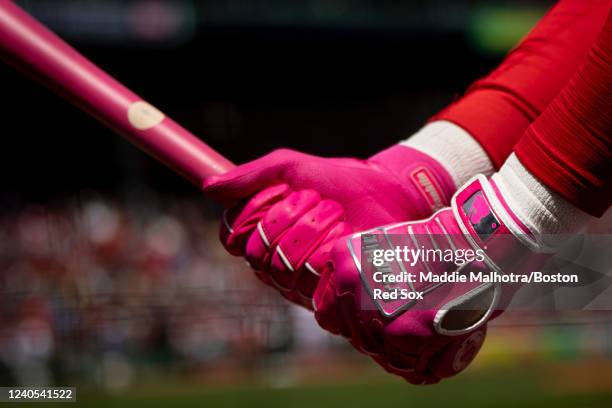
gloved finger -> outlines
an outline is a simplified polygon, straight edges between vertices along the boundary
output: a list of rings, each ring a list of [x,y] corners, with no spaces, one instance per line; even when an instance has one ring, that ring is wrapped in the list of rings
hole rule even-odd
[[[224,211],[220,229],[220,239],[225,248],[233,255],[239,256],[244,255],[247,238],[256,230],[257,224],[270,208],[275,204],[288,196],[291,192],[288,185],[282,184],[267,188],[256,194],[243,205],[230,208]]]
[[[346,337],[350,338],[354,346],[365,353],[372,354],[377,352],[376,345],[378,341],[364,327],[362,318],[368,318],[366,311],[373,311],[370,304],[362,305],[362,285],[358,270],[354,260],[350,257],[344,256],[350,236],[345,236],[333,242],[333,247],[329,254],[330,261],[326,264],[334,271],[324,287],[321,281],[315,293],[315,303],[316,311],[315,315],[320,324],[325,328],[335,333],[340,332]]]
[[[429,359],[431,355],[435,353],[446,344],[454,339],[450,337],[444,337],[439,340],[432,339],[434,331],[431,321],[435,315],[435,311],[427,310],[409,310],[396,317],[392,320],[388,321],[384,328],[385,350],[385,354],[389,364],[399,370],[409,370],[421,372],[427,372]]]
[[[267,269],[271,258],[271,254],[281,236],[296,222],[307,212],[315,206],[320,200],[320,196],[315,190],[303,190],[292,192],[284,199],[271,206],[258,223],[256,228],[250,236],[246,244],[245,257],[255,269],[262,270]]]
[[[342,207],[336,202],[332,200],[323,200],[307,212],[279,239],[273,252],[269,270],[271,277],[280,286],[292,290],[308,256],[326,239],[327,234],[343,217],[344,213]]]
[[[383,332],[384,326],[382,322],[378,317],[378,311],[370,310],[358,310],[355,317],[351,320],[352,336],[352,342],[354,346],[363,353],[372,356],[381,356],[384,352],[384,339]],[[356,312],[347,312],[351,314]]]
[[[335,273],[329,262],[323,267],[318,285],[313,297],[313,305],[315,314],[315,318],[320,326],[324,329],[334,334],[338,334],[350,339],[352,331],[344,314],[342,302],[352,302],[352,295],[342,296],[338,296],[335,283]]]
[[[285,178],[285,171],[290,163],[296,162],[306,155],[287,149],[279,149],[267,155],[255,160],[239,166],[223,175],[211,177],[207,178],[203,186],[204,193],[227,206],[231,206],[240,201],[271,185],[282,183]]]
[[[433,384],[438,383],[442,377],[433,371],[432,366],[433,356],[438,354],[440,350],[453,341],[453,338],[449,338],[434,340],[408,336],[393,336],[385,335],[385,341],[384,352],[379,356],[374,356],[375,360],[384,367],[387,371],[400,376],[409,382],[416,385]],[[398,344],[398,340],[403,337],[407,344]]]
[[[351,227],[346,222],[339,222],[328,231],[322,243],[318,245],[313,252],[302,265],[298,271],[295,282],[293,284],[292,301],[303,305],[309,309],[314,310],[313,298],[319,283],[325,265],[329,260],[329,253],[337,239],[351,233]]]
[[[426,313],[413,313],[409,320],[413,327],[410,329],[402,328],[400,324],[390,324],[385,331],[385,357],[381,360],[397,373],[412,382],[413,378],[406,377],[403,373],[410,373],[417,374],[426,383],[435,383],[441,379],[455,375],[467,367],[477,354],[484,340],[486,327],[481,328],[474,332],[464,335],[455,337],[449,336],[444,336],[428,341],[422,341],[429,336],[430,325],[419,325],[419,316],[423,316],[423,320],[429,319]]]
[[[324,267],[330,260],[330,254],[336,243],[339,239],[348,235],[351,234],[352,230],[351,226],[345,222],[338,222],[328,231],[323,242],[319,245],[317,247],[309,256],[303,266],[313,274],[319,276],[321,275]]]

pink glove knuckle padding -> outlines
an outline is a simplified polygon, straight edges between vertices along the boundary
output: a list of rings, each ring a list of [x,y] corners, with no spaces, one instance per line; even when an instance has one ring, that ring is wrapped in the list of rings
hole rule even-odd
[[[426,155],[408,147],[397,145],[367,160],[341,158],[337,159],[321,158],[283,149],[241,166],[225,175],[209,179],[204,191],[231,207],[225,212],[220,231],[221,242],[231,254],[245,257],[264,282],[275,287],[287,298],[312,309],[312,297],[331,249],[337,239],[352,232],[391,222],[421,218],[447,203],[455,187],[450,177],[440,164]]]
[[[413,283],[382,283],[374,278],[374,270],[396,275],[407,270],[412,272],[423,271],[438,275],[449,270],[468,275],[469,271],[528,273],[526,266],[540,265],[548,257],[533,252],[537,247],[529,231],[510,210],[496,187],[481,176],[474,179],[454,195],[451,207],[440,210],[426,220],[388,225],[340,239],[332,250],[331,261],[325,269],[314,297],[315,315],[320,325],[331,332],[347,337],[356,348],[370,355],[388,371],[399,375],[413,383],[433,383],[462,371],[475,356],[485,338],[487,321],[499,314],[519,286],[477,282],[445,283],[417,282]],[[396,246],[427,249],[480,250],[486,254],[480,259],[474,259],[459,266],[445,261],[432,263],[422,259],[411,268],[403,262],[386,262],[379,268],[369,268],[360,261],[362,256],[370,257],[375,249],[392,248]],[[425,293],[422,300],[380,299],[373,296],[374,290],[407,288]],[[458,316],[462,316],[460,322],[455,321]]]

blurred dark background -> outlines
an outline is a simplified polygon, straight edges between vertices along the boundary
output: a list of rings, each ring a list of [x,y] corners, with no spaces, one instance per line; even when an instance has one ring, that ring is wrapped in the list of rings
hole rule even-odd
[[[282,146],[328,156],[340,155],[365,157],[411,134],[429,117],[463,92],[468,84],[495,66],[506,52],[537,20],[552,1],[431,1],[266,0],[168,1],[152,0],[33,0],[18,2],[107,71],[237,163],[247,161]],[[135,149],[90,118],[31,81],[2,65],[0,69],[1,110],[5,121],[4,152],[1,163],[2,195],[25,200],[45,200],[91,188],[113,194],[143,185],[166,193],[197,194],[188,184]]]

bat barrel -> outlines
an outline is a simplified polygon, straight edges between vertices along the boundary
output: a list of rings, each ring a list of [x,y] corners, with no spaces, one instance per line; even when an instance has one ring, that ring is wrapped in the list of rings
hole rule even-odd
[[[0,0],[0,54],[5,60],[71,101],[126,138],[200,187],[206,177],[222,174],[235,166],[195,136],[121,84],[87,59],[11,1]]]

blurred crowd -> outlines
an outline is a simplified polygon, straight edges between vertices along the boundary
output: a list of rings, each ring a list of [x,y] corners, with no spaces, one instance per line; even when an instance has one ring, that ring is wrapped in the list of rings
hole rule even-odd
[[[239,356],[239,366],[256,364],[259,356],[296,347],[294,331],[302,328],[315,336],[309,343],[327,342],[327,337],[319,332],[305,329],[299,319],[302,315],[256,279],[243,262],[226,254],[217,240],[218,222],[207,219],[201,202],[149,195],[135,200],[109,200],[93,195],[55,206],[29,207],[16,214],[6,214],[0,220],[0,377],[1,383],[38,384],[89,379],[108,380],[110,387],[126,385],[134,374],[134,364],[151,364],[163,369],[196,370]]]
[[[233,379],[242,372],[266,372],[271,366],[288,368],[288,355],[301,372],[309,371],[308,365],[294,358],[314,358],[314,375],[319,376],[321,370],[337,369],[344,361],[366,363],[370,360],[351,351],[342,339],[333,338],[318,328],[309,312],[291,305],[259,281],[242,261],[225,253],[217,238],[219,210],[202,200],[156,194],[147,190],[120,198],[109,198],[89,191],[45,206],[18,205],[0,215],[0,385],[56,384],[87,385],[113,390],[125,389],[145,376],[171,375],[177,378],[194,377],[221,378],[228,373]],[[492,362],[519,362],[525,359],[560,359],[609,358],[612,354],[612,326],[609,312],[598,314],[575,312],[549,317],[510,314],[497,321],[475,366]],[[272,374],[275,382],[291,381],[290,373]]]

